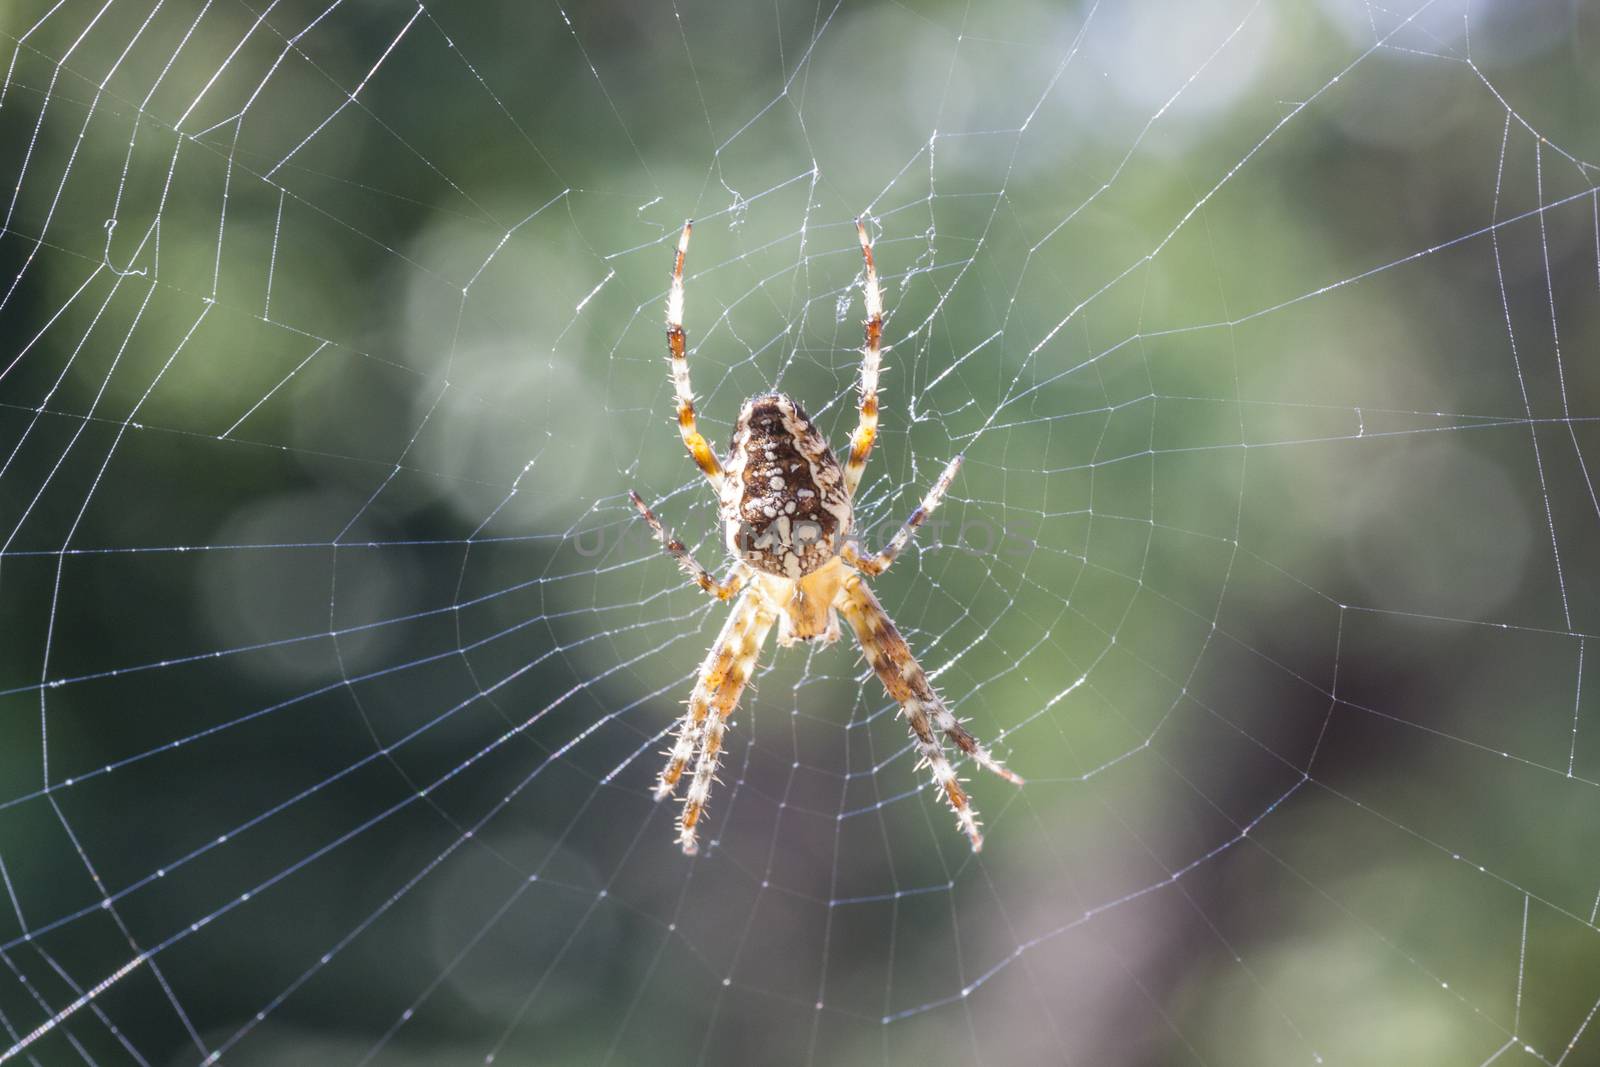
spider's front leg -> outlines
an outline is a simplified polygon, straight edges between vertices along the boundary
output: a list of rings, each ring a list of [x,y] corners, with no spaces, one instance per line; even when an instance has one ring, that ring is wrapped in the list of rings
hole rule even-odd
[[[737,601],[701,668],[686,712],[680,724],[677,741],[658,782],[655,794],[657,801],[671,795],[690,757],[698,750],[695,769],[678,822],[680,845],[686,855],[697,852],[697,823],[705,807],[720,758],[722,738],[727,723],[753,671],[763,643],[776,618],[756,589],[746,591]]]
[[[658,777],[654,797],[658,802],[672,795],[685,768],[699,747],[713,698],[719,693],[734,662],[736,649],[743,631],[748,628],[751,606],[748,594],[738,601],[700,668],[684,714],[680,719],[675,744],[669,755],[669,760]]]
[[[847,579],[840,593],[840,610],[855,633],[865,655],[892,698],[901,705],[923,761],[929,766],[935,782],[941,787],[974,851],[982,849],[982,839],[976,815],[934,731],[939,730],[976,763],[1020,787],[1024,781],[994,758],[948,709],[884,609],[858,574]]]

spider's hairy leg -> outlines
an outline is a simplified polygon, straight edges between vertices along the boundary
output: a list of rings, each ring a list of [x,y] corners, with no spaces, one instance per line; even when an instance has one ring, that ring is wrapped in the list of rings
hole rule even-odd
[[[679,432],[691,456],[715,488],[721,491],[723,472],[714,450],[698,430],[686,353],[686,337],[683,324],[684,302],[683,270],[693,222],[686,220],[678,242],[667,302],[667,327],[669,359],[676,398]]]
[[[933,730],[939,730],[981,766],[1020,786],[1024,781],[997,761],[958,721],[939,696],[885,610],[858,575],[846,580],[840,594],[840,610],[853,629],[866,657],[891,697],[901,705],[922,758],[957,815],[958,822],[977,852],[983,845],[977,818]]]
[[[747,590],[737,601],[698,671],[686,712],[680,719],[675,742],[667,763],[658,777],[653,797],[659,802],[674,793],[679,778],[699,747],[713,699],[722,688],[743,646],[745,636],[757,610],[755,591]]]
[[[970,840],[973,851],[979,851],[983,843],[977,816],[958,780],[928,719],[924,704],[914,696],[903,675],[903,664],[911,663],[909,650],[881,606],[859,579],[852,577],[841,592],[840,609],[854,632],[865,656],[893,698],[901,705],[921,758],[918,766],[926,765],[955,813],[960,827]]]
[[[858,486],[877,435],[878,417],[877,391],[881,362],[881,341],[883,322],[883,307],[870,240],[863,219],[857,218],[856,227],[865,262],[865,342],[861,350],[859,422],[853,434],[844,472],[845,494],[853,496]]]
[[[753,671],[761,648],[777,616],[756,588],[742,596],[712,650],[725,649],[725,657],[711,697],[709,713],[702,712],[698,754],[694,771],[678,821],[678,840],[685,854],[691,855],[698,851],[696,827],[706,805],[720,760],[722,741],[728,719],[736,708],[739,698]]]
[[[718,582],[688,551],[682,541],[664,527],[660,521],[637,493],[630,489],[629,495],[635,507],[651,527],[656,538],[666,551],[674,557],[681,569],[707,593],[723,601],[734,596],[744,585],[748,570],[742,565],[736,564],[726,582]]]
[[[873,556],[861,557],[852,546],[847,544],[841,553],[847,563],[866,574],[875,576],[887,570],[899,553],[907,545],[918,529],[937,507],[960,469],[963,457],[958,455],[946,467],[938,479],[887,545]]]

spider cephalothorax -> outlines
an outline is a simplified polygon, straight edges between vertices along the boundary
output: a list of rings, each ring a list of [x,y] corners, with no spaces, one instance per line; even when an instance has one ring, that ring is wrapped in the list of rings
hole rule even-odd
[[[687,854],[697,851],[697,824],[705,806],[720,757],[723,733],[768,634],[776,623],[780,645],[817,638],[828,644],[840,635],[838,616],[843,614],[883,686],[900,705],[917,751],[976,851],[983,844],[975,814],[943,750],[940,734],[980,765],[1020,786],[1021,779],[996,761],[949,710],[863,578],[884,572],[939,502],[960,468],[957,456],[884,549],[865,557],[850,544],[852,501],[877,433],[877,393],[883,313],[871,246],[863,223],[855,224],[865,262],[866,342],[862,349],[859,420],[843,467],[797,402],[778,392],[750,398],[740,411],[725,467],[697,428],[683,325],[683,268],[692,225],[686,223],[680,235],[668,297],[668,341],[680,433],[689,453],[717,491],[726,544],[735,560],[727,581],[719,583],[664,527],[636,493],[631,499],[663,544],[702,589],[721,600],[738,599],[700,669],[667,764],[657,780],[656,799],[672,795],[691,758],[696,764],[678,824],[680,845]]]

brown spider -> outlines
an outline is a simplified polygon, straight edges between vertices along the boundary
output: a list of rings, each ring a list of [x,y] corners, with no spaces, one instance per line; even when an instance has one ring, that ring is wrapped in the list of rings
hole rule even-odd
[[[667,531],[636,492],[629,495],[666,550],[702,589],[721,600],[739,596],[699,672],[667,763],[657,779],[656,800],[670,796],[692,757],[696,765],[678,821],[678,839],[686,855],[697,851],[696,831],[720,760],[724,730],[774,622],[780,646],[819,638],[825,646],[839,637],[838,613],[844,616],[889,695],[900,704],[917,749],[976,852],[983,845],[977,818],[935,731],[940,732],[977,763],[1018,786],[1023,779],[1001,765],[949,710],[863,578],[883,573],[938,504],[960,468],[961,456],[951,461],[920,504],[881,552],[863,557],[848,540],[853,520],[852,501],[876,437],[883,312],[871,246],[863,222],[855,222],[865,262],[866,323],[860,375],[860,416],[843,469],[798,403],[782,393],[763,394],[745,401],[736,424],[725,467],[697,428],[682,324],[684,301],[683,268],[693,223],[685,223],[677,247],[667,305],[667,335],[680,434],[692,457],[717,491],[726,544],[735,557],[728,579],[720,583]]]

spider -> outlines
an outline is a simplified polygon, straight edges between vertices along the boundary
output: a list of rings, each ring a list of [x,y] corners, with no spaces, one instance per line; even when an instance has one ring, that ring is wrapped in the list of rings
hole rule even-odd
[[[862,556],[849,540],[853,519],[852,501],[877,435],[883,309],[871,244],[863,221],[855,220],[865,264],[865,343],[861,350],[859,420],[843,467],[796,400],[777,392],[755,396],[742,404],[725,465],[697,428],[686,350],[683,271],[693,221],[685,223],[678,241],[667,302],[667,340],[680,435],[692,458],[716,491],[726,544],[734,558],[727,580],[718,581],[659,520],[635,491],[629,496],[664,548],[705,592],[721,601],[738,597],[699,672],[654,793],[657,802],[673,795],[692,758],[695,766],[677,822],[677,840],[686,855],[697,852],[697,832],[719,764],[725,729],[775,622],[780,646],[816,640],[829,645],[840,636],[838,616],[842,614],[889,695],[899,703],[919,755],[976,853],[983,844],[976,813],[945,754],[939,733],[986,769],[1019,786],[1023,780],[996,760],[950,711],[864,579],[885,572],[945,494],[961,466],[960,455],[951,461],[915,510],[880,552]]]

